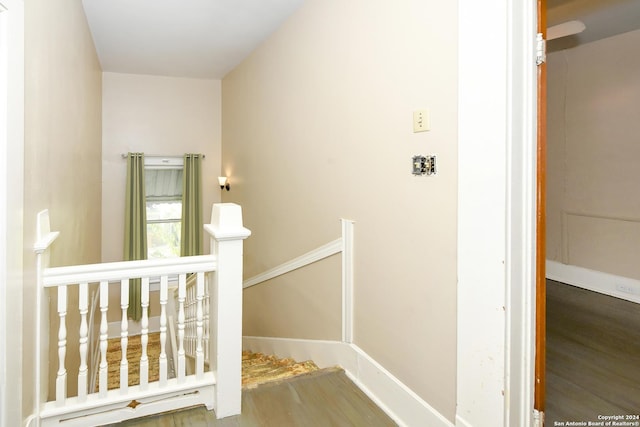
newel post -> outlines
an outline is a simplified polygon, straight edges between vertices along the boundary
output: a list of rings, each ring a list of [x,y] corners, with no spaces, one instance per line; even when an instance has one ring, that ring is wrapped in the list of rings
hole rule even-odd
[[[212,334],[210,341],[210,364],[216,378],[215,399],[214,405],[217,419],[239,414],[241,410],[242,323],[243,240],[250,236],[251,231],[243,227],[241,206],[233,203],[213,204],[211,219],[211,223],[204,226],[206,231],[211,235],[211,253],[217,256],[217,269],[210,290],[211,303],[210,308],[210,330]]]
[[[45,269],[49,267],[49,248],[57,238],[60,232],[51,232],[50,227],[49,212],[45,209],[37,214],[36,223],[36,241],[34,245],[34,251],[36,255],[36,329],[35,355],[36,359],[35,364],[35,388],[34,392],[35,398],[36,426],[40,425],[39,413],[42,405],[47,401],[48,380],[49,330],[49,305],[44,303],[47,301],[45,288],[43,284],[43,278]]]

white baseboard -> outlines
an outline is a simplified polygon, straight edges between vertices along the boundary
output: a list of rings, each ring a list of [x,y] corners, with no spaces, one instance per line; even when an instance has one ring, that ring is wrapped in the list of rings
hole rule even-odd
[[[400,426],[414,426],[453,427],[453,424],[401,382],[361,349],[355,345],[334,341],[327,341],[256,337],[243,337],[243,349],[270,354],[274,354],[280,357],[291,357],[297,360],[312,360],[320,367],[341,366],[352,381]]]
[[[564,264],[554,261],[546,260],[546,275],[548,279],[557,281],[592,291],[598,292],[604,294],[636,303],[640,303],[640,281],[638,280],[606,273],[566,264]]]

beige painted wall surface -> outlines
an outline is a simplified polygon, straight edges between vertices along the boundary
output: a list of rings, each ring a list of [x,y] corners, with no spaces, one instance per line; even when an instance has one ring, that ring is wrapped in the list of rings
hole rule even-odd
[[[640,266],[637,261],[638,243],[640,239],[640,195],[637,184],[640,180],[639,158],[640,112],[636,101],[640,98],[640,57],[636,54],[640,39],[640,31],[634,31],[549,55],[548,203],[548,258],[556,261],[640,280]]]
[[[43,0],[25,1],[25,199],[24,222],[25,267],[23,333],[24,338],[23,387],[23,411],[26,416],[34,412],[35,312],[32,308],[35,303],[35,257],[32,250],[35,239],[35,227],[36,213],[47,207],[50,211],[52,229],[61,233],[53,247],[51,260],[52,266],[100,262],[101,196],[101,71],[81,3],[75,0],[62,0],[54,2]],[[69,340],[68,355],[70,367],[69,394],[76,393],[73,378],[77,373],[77,345],[73,348],[75,326],[78,322],[76,291],[69,294],[69,307],[77,307],[68,316]]]
[[[457,68],[457,2],[425,1],[367,1],[309,0],[265,43],[242,64],[223,79],[223,169],[231,179],[231,190],[223,199],[243,205],[246,226],[254,233],[245,242],[245,277],[253,276],[339,237],[341,217],[355,220],[355,343],[451,421],[455,418],[456,368]],[[336,322],[325,322],[340,315],[335,296],[340,290],[339,262],[323,261],[318,266],[245,291],[245,335],[297,336],[308,338],[336,338]],[[437,154],[438,174],[433,177],[416,177],[411,174],[411,157],[417,154]],[[412,133],[412,111],[427,107],[431,113],[431,132]],[[311,298],[301,297],[301,290],[316,287]],[[286,325],[304,319],[305,323]]]
[[[205,223],[209,222],[212,203],[220,201],[220,190],[216,180],[220,170],[221,124],[221,82],[217,80],[207,80],[113,73],[105,72],[103,78],[103,170],[102,205],[103,209],[102,246],[102,262],[121,261],[123,256],[124,208],[126,173],[126,159],[121,158],[124,152],[143,152],[148,155],[182,156],[186,153],[202,153],[206,155],[203,165],[203,219]],[[204,242],[204,250],[208,253],[209,243]]]
[[[23,316],[23,271],[24,223],[23,219],[24,207],[24,32],[23,2],[3,1],[4,10],[0,12],[0,89],[2,101],[0,105],[0,169],[2,176],[0,183],[0,273],[0,385],[0,425],[5,426],[21,425],[23,418],[22,394],[23,344],[22,328],[18,326]]]
[[[275,336],[291,338],[329,340],[340,340],[342,335],[341,320],[341,287],[335,285],[341,281],[341,260],[339,254],[269,281],[245,291],[243,303],[243,309],[246,335],[257,336]],[[274,311],[285,311],[285,315],[273,315]]]

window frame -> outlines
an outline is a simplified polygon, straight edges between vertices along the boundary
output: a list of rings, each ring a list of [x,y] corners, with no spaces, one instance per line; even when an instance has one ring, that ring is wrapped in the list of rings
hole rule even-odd
[[[184,158],[176,156],[145,156],[144,166],[145,170],[145,175],[148,170],[167,170],[171,169],[184,170]],[[147,259],[161,259],[165,257],[156,258],[150,256],[152,250],[148,233],[150,224],[162,224],[181,223],[183,219],[181,211],[179,219],[172,218],[170,219],[148,219],[147,215],[145,226],[146,226],[147,236]],[[145,214],[149,213],[147,205],[150,202],[180,202],[182,208],[182,194],[177,198],[155,199],[150,199],[147,192],[145,187]],[[179,236],[179,245],[183,236]],[[178,252],[178,257],[180,256]]]

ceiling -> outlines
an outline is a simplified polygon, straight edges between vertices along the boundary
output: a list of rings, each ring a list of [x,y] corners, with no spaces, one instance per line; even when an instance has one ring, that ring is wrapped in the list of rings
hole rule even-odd
[[[212,79],[221,79],[234,68],[271,34],[302,4],[305,0],[82,0],[85,12],[103,71]],[[640,0],[547,0],[547,20],[549,26],[572,20],[581,20],[586,26],[586,30],[580,34],[549,41],[549,51],[564,49],[640,28]]]
[[[303,0],[82,0],[83,5],[103,71],[211,79],[220,79],[236,66],[273,32],[302,4]]]
[[[640,0],[547,0],[547,23],[549,27],[566,21],[577,20],[581,21],[585,24],[586,28],[582,33],[555,40],[549,42],[549,51],[564,49],[634,30],[640,29]]]

